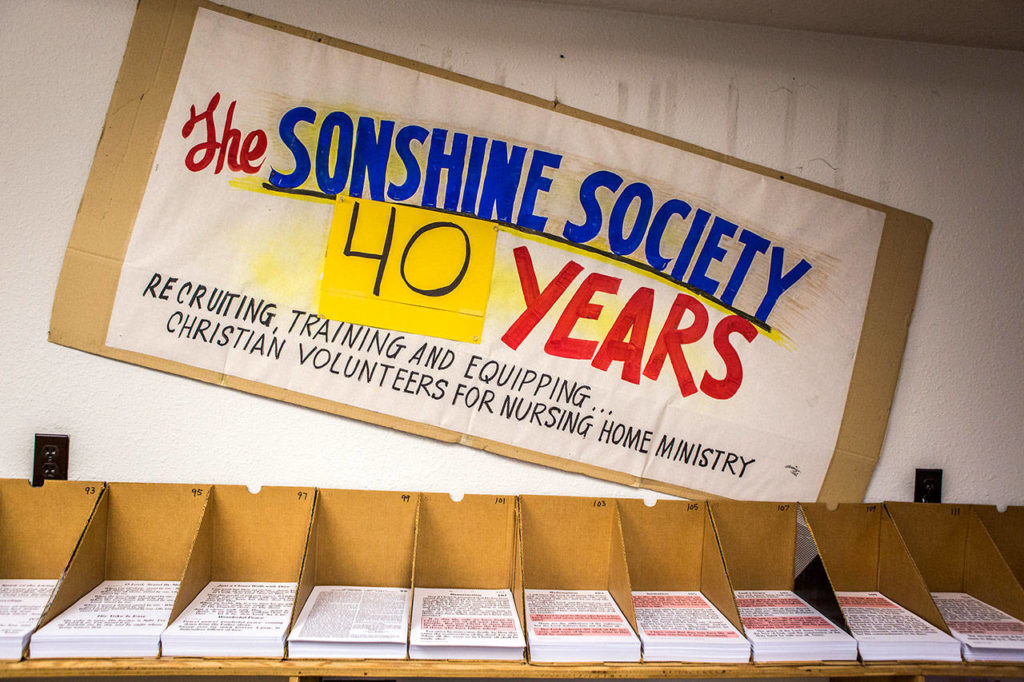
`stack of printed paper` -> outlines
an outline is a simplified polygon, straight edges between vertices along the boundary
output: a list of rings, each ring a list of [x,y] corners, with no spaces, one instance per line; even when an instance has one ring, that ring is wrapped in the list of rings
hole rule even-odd
[[[0,659],[20,659],[31,634],[35,628],[51,596],[56,580],[6,579],[0,581]]]
[[[960,661],[960,644],[953,638],[878,592],[836,592],[837,597],[845,618],[858,642],[861,658],[865,661],[900,660]]]
[[[259,582],[210,582],[162,635],[163,656],[226,656],[283,657],[285,638],[290,618],[297,583]]]
[[[931,594],[951,632],[963,644],[963,657],[969,661],[995,661],[1024,662],[1024,622],[1013,617],[968,594],[957,592],[937,592]]]
[[[156,657],[160,650],[160,636],[167,624],[178,588],[178,581],[150,581],[106,580],[31,636],[29,655],[34,658],[117,657]]]
[[[526,589],[525,593],[527,628],[531,662],[639,661],[641,652],[640,641],[610,594],[604,590],[550,590]]]
[[[750,644],[729,621],[698,591],[633,591],[633,602],[644,659],[651,661],[728,662],[747,662],[750,657]]]
[[[472,589],[416,588],[413,597],[413,609],[409,651],[410,659],[480,659],[519,660],[523,658],[525,641],[510,589]]]
[[[288,658],[405,658],[408,640],[409,608],[411,591],[407,588],[352,587],[348,586],[315,586],[311,592],[288,638]]]
[[[857,660],[857,642],[848,634],[823,616],[791,591],[772,591],[749,590],[735,592],[741,622],[752,647],[754,662],[784,661]]]

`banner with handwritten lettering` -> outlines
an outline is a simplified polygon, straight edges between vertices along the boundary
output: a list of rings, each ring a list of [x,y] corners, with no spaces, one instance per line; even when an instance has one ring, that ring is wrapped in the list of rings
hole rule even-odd
[[[746,499],[815,500],[834,454],[886,215],[870,208],[577,116],[205,9],[199,9],[120,273],[106,337],[106,345],[441,428],[642,482]]]

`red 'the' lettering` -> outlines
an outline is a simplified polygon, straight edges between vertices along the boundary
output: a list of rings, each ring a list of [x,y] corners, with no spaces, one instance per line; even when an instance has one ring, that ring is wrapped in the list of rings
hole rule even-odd
[[[216,159],[215,174],[220,173],[226,162],[229,169],[235,172],[242,171],[252,175],[260,170],[267,147],[267,136],[263,130],[257,129],[250,132],[242,139],[241,131],[231,126],[237,101],[232,101],[228,108],[222,137],[218,141],[214,112],[220,101],[219,91],[211,99],[205,111],[197,113],[195,105],[190,106],[190,117],[182,127],[182,137],[188,139],[198,124],[205,124],[206,140],[192,147],[186,155],[185,164],[190,171],[197,172],[204,170]]]

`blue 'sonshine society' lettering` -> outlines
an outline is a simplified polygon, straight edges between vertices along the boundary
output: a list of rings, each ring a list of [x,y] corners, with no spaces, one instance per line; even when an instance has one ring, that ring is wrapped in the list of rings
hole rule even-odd
[[[548,217],[536,213],[538,196],[549,191],[563,157],[559,154],[441,128],[428,129],[417,125],[396,126],[395,121],[362,116],[355,120],[345,112],[335,110],[322,117],[309,107],[294,107],[281,117],[278,135],[294,157],[290,173],[273,168],[268,179],[273,186],[288,189],[302,187],[313,173],[319,191],[329,195],[369,196],[372,200],[406,202],[420,192],[420,205],[464,213],[537,231],[546,231]],[[562,237],[581,245],[594,239],[605,229],[611,253],[626,257],[642,250],[643,263],[732,306],[754,266],[767,267],[764,290],[752,317],[766,324],[780,297],[810,271],[811,264],[803,259],[787,266],[784,246],[707,210],[673,197],[658,206],[651,188],[643,182],[628,183],[612,170],[597,170],[581,182],[578,199],[583,216],[579,223],[568,219],[562,227]],[[673,217],[687,230],[681,246],[675,254],[662,252],[663,239]],[[313,126],[317,146],[311,153],[295,131],[301,126]],[[708,273],[713,263],[731,261],[731,273],[719,281]],[[738,256],[730,260],[722,239],[732,239],[740,245]],[[601,194],[614,201],[607,216],[600,202]]]

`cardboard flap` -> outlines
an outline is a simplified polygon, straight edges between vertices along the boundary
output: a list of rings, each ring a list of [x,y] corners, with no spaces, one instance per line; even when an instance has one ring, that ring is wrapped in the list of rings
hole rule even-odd
[[[214,485],[212,491],[212,501],[210,507],[214,522],[211,576],[212,581],[246,581],[297,582],[306,545],[316,490],[311,487],[286,487],[266,486],[258,493],[252,493],[244,486],[230,486]]]
[[[203,488],[196,488],[206,499],[199,525],[194,537],[169,620],[173,622],[211,580],[212,559],[214,536],[214,520],[211,508],[213,503],[212,488],[208,486]]]
[[[289,630],[293,627],[313,588],[317,584],[317,563],[320,545],[319,538],[320,534],[319,530],[323,525],[318,511],[321,504],[321,493],[317,488],[312,511],[312,515],[300,569],[300,573],[294,602],[289,625]]]
[[[515,583],[514,545],[516,528],[515,497],[506,495],[466,495],[457,503],[447,493],[423,493],[421,497],[415,549],[414,585],[419,587],[483,589],[512,589]]]
[[[109,488],[100,488],[98,501],[71,559],[70,563],[39,623],[40,628],[80,599],[104,580],[107,533],[109,525]]]
[[[706,511],[705,503],[676,500],[660,500],[651,508],[639,499],[618,499],[617,503],[621,520],[630,581],[634,590],[700,590]]]
[[[964,564],[968,530],[969,507],[962,505],[938,504],[926,504],[907,502],[887,502],[886,506],[922,576],[929,590],[940,592],[964,592]]]
[[[32,487],[27,479],[0,479],[0,577],[15,579],[59,579],[63,574],[94,510],[104,483],[92,481],[47,481],[40,487]]]
[[[524,584],[523,571],[523,544],[521,519],[522,515],[520,500],[517,495],[515,499],[515,512],[514,551],[512,572],[513,578],[512,593],[520,623],[524,633],[526,633]]]
[[[1010,506],[1004,512],[1000,512],[993,506],[976,505],[973,509],[982,521],[1019,583],[1024,585],[1024,521],[1024,506]]]
[[[734,590],[727,573],[719,541],[712,522],[709,509],[704,504],[702,551],[700,582],[700,590],[723,615],[743,634],[744,632],[736,603]]]
[[[831,511],[824,503],[800,504],[817,547],[829,579],[834,589],[838,591],[875,591],[879,589],[879,529],[882,512],[881,505],[841,504]]]
[[[184,484],[124,483],[110,483],[107,488],[108,506],[108,518],[105,579],[114,580],[181,580],[189,554],[209,497],[202,492],[209,487]]]
[[[613,516],[610,535],[608,563],[608,591],[619,606],[634,632],[638,630],[632,598],[632,591],[626,558],[621,520],[617,506],[612,506]]]
[[[883,508],[883,512],[880,516],[879,543],[878,590],[900,605],[916,614],[938,628],[948,633],[948,629],[931,597],[925,582],[887,509]]]
[[[728,576],[734,590],[792,590],[794,581],[793,569],[795,554],[797,505],[793,503],[713,501],[708,504],[720,544]]]
[[[970,510],[967,514],[967,542],[965,550],[964,571],[964,591],[1020,620],[1024,620],[1024,588],[1016,578],[996,544],[983,523],[974,511]]]

